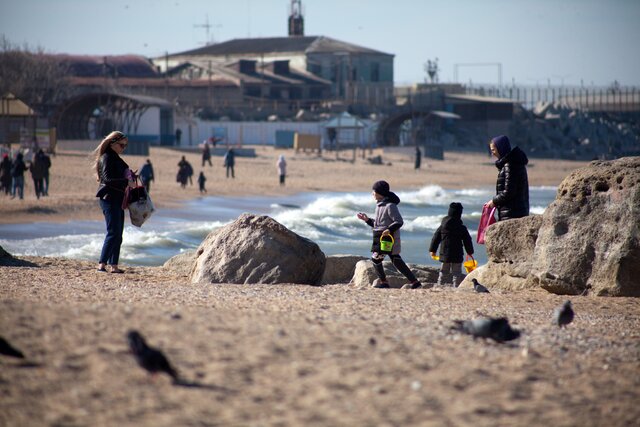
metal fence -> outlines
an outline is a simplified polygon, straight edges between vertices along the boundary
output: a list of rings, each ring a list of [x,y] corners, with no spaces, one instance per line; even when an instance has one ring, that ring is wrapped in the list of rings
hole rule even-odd
[[[471,95],[479,95],[510,99],[519,102],[526,108],[530,109],[540,102],[561,104],[571,108],[597,112],[620,113],[640,113],[640,89],[636,87],[604,88],[570,87],[525,87],[513,86],[509,87],[465,86],[465,93]]]

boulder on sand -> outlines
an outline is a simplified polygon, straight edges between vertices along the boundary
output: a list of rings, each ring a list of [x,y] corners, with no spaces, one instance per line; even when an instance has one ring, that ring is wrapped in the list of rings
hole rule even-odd
[[[325,268],[325,256],[317,244],[296,234],[268,216],[260,216],[244,213],[232,223],[210,233],[196,251],[194,265],[189,278],[192,283],[274,284],[279,283],[289,283],[315,285],[320,282]]]
[[[168,260],[163,264],[163,268],[179,275],[188,276],[193,268],[195,261],[195,250],[188,250],[184,252],[174,256]]]
[[[367,258],[355,255],[332,255],[326,257],[326,261],[325,270],[320,284],[345,284],[350,282],[354,274],[356,263]]]
[[[512,288],[542,287],[552,293],[576,295],[586,291],[595,295],[618,296],[640,296],[640,188],[640,157],[628,157],[610,161],[593,161],[589,166],[573,171],[558,187],[556,198],[541,216],[537,215],[497,223],[488,228],[486,236],[487,266],[471,273],[465,281],[465,288],[473,277],[489,287]]]
[[[351,284],[360,287],[370,287],[373,283],[377,276],[371,260],[368,259],[357,262]],[[417,278],[422,284],[424,288],[431,288],[437,280],[439,270],[437,268],[414,264],[408,264],[409,268],[413,271]],[[405,284],[409,282],[402,274],[398,272],[390,261],[384,261],[383,265],[387,279],[391,288],[400,288]]]

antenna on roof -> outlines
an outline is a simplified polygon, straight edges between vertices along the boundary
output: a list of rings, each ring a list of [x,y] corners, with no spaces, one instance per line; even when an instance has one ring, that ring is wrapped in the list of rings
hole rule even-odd
[[[288,20],[288,34],[291,38],[291,36],[304,36],[304,18],[302,12],[302,7],[301,0],[291,0],[290,10],[290,14]]]
[[[208,14],[206,14],[205,24],[198,24],[194,25],[194,28],[205,28],[206,34],[206,41],[202,44],[206,45],[213,44],[210,38],[210,28],[213,26],[209,23]]]

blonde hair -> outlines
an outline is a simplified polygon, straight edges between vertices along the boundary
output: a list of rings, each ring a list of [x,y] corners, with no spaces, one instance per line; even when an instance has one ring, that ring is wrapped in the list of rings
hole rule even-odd
[[[112,144],[118,142],[127,140],[126,136],[123,132],[119,131],[113,131],[105,137],[93,152],[94,161],[93,165],[94,171],[95,169],[97,179],[99,180],[99,168],[100,170],[99,162],[101,157]]]

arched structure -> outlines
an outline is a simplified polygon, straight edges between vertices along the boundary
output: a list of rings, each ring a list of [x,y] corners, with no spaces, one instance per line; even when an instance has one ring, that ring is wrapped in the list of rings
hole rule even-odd
[[[56,113],[53,121],[57,128],[58,138],[63,139],[98,139],[115,129],[120,130],[128,134],[136,134],[141,116],[151,107],[157,107],[168,110],[172,110],[172,104],[165,100],[147,96],[110,93],[89,93],[72,98],[61,104]]]

